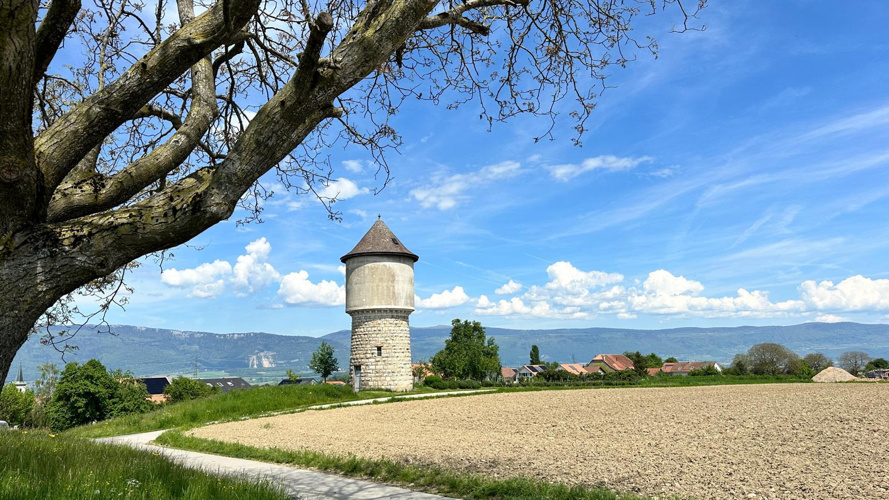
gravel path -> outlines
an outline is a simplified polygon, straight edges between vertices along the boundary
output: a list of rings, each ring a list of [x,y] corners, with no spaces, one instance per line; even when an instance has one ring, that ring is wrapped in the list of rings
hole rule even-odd
[[[326,410],[215,425],[191,431],[195,436],[259,446],[311,449],[334,454],[351,454],[372,459],[383,457],[407,463],[431,465],[499,477],[526,476],[551,481],[597,485],[654,496],[669,495],[704,498],[889,498],[889,384],[791,384],[681,388],[576,390],[483,395]]]

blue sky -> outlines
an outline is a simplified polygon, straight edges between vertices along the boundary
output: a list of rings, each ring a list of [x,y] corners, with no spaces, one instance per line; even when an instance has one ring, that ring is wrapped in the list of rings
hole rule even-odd
[[[161,267],[149,259],[129,280],[135,290],[125,311],[112,310],[107,319],[113,323],[216,332],[262,331],[286,334],[318,335],[350,327],[344,308],[339,257],[352,248],[379,215],[420,259],[414,269],[418,306],[410,321],[415,326],[446,324],[454,317],[478,319],[485,325],[519,328],[596,327],[648,328],[783,324],[815,321],[889,322],[889,215],[889,58],[889,13],[881,2],[860,2],[851,10],[836,2],[714,2],[700,15],[707,31],[670,35],[671,20],[664,16],[645,17],[638,29],[656,35],[661,49],[657,60],[643,54],[625,69],[611,69],[611,87],[601,97],[581,147],[572,146],[571,122],[560,122],[553,141],[532,141],[549,123],[524,117],[495,127],[490,133],[471,105],[455,112],[425,103],[407,103],[393,122],[405,141],[400,153],[389,156],[393,180],[381,193],[370,156],[357,148],[330,150],[343,222],[330,222],[318,202],[282,193],[266,203],[265,223],[241,227],[223,222],[195,239]]]

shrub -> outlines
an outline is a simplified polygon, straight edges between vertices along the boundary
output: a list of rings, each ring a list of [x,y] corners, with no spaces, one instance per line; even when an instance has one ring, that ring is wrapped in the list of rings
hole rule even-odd
[[[701,368],[692,370],[687,374],[690,376],[712,376],[721,375],[721,372],[711,365],[708,365]]]
[[[191,400],[208,396],[220,392],[219,388],[210,386],[203,382],[182,376],[178,376],[164,390],[164,394],[168,395],[172,403]]]

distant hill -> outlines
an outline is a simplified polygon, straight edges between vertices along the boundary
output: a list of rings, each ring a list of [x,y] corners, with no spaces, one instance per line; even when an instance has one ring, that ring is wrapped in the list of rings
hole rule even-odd
[[[863,350],[873,356],[889,357],[889,325],[846,323],[806,323],[792,326],[709,328],[681,328],[661,330],[641,330],[606,328],[531,330],[486,328],[488,335],[495,337],[504,364],[514,366],[526,363],[531,344],[538,344],[543,360],[586,363],[598,353],[621,353],[628,350],[657,353],[663,357],[674,356],[682,360],[715,360],[728,363],[736,353],[745,352],[753,344],[764,342],[781,343],[800,354],[819,351],[834,359],[844,351]],[[192,374],[196,357],[200,372],[225,372],[244,376],[266,373],[282,373],[288,368],[305,373],[311,354],[323,339],[333,345],[342,368],[349,364],[349,330],[331,333],[322,337],[292,336],[256,332],[220,334],[117,325],[112,327],[113,335],[98,332],[95,327],[84,328],[73,341],[79,348],[75,353],[66,355],[65,360],[82,362],[95,357],[111,368],[130,370],[138,375]],[[39,336],[33,336],[14,359],[13,374],[21,361],[27,380],[36,377],[36,365],[50,361],[62,366],[60,355],[50,347],[41,345]],[[443,347],[450,330],[449,326],[411,328],[413,360],[427,360]]]

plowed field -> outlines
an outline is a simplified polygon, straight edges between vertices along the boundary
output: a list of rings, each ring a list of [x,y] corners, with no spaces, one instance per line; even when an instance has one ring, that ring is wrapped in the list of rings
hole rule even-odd
[[[194,430],[196,436],[263,447],[304,448],[335,454],[352,454],[369,459],[384,458],[414,464],[423,464],[498,477],[523,476],[572,484],[605,485],[612,489],[654,496],[674,495],[701,498],[889,499],[889,384],[784,384],[764,385],[642,389],[637,388],[530,392],[417,401],[324,410],[216,425]]]

